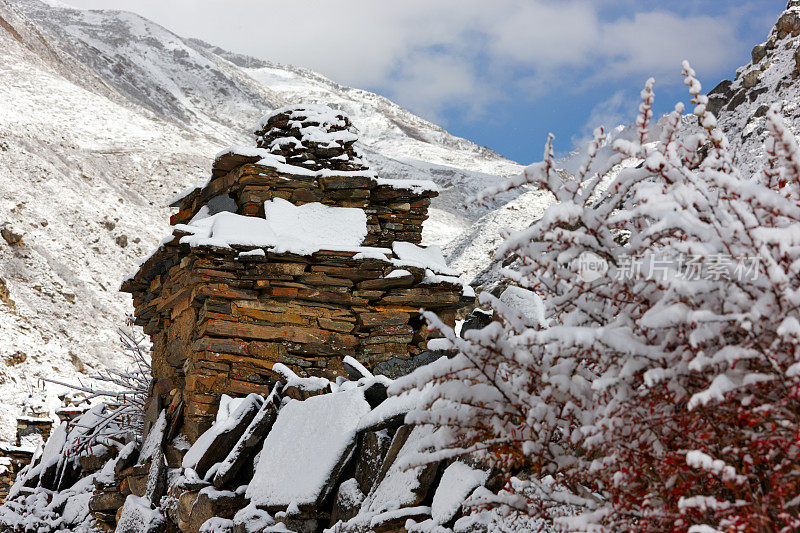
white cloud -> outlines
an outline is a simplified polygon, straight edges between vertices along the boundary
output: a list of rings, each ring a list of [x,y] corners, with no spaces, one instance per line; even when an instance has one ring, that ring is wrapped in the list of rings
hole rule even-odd
[[[617,91],[609,98],[599,103],[593,107],[586,121],[578,135],[572,138],[573,147],[582,147],[588,143],[592,138],[594,130],[602,125],[606,132],[619,125],[626,125],[631,123],[637,111],[639,102],[636,99],[628,97],[624,91]]]
[[[504,1],[501,8],[496,11],[496,20],[490,22],[486,28],[491,38],[491,52],[497,60],[540,68],[556,68],[567,66],[584,65],[590,61],[591,52],[600,35],[600,24],[594,11],[589,5],[581,3],[557,3]]]
[[[611,70],[617,76],[636,74],[661,75],[668,72],[677,80],[682,60],[689,59],[698,72],[714,71],[734,52],[739,50],[740,46],[735,37],[735,22],[724,17],[716,18],[704,16],[682,18],[672,13],[660,12],[638,13],[632,17],[616,21],[604,27],[600,47],[608,63],[606,71]]]
[[[735,38],[736,26],[724,12],[716,17],[684,17],[665,11],[621,14],[612,20],[600,17],[598,4],[587,0],[548,2],[541,0],[454,0],[386,2],[371,0],[260,0],[137,0],[66,0],[79,7],[129,9],[137,12],[184,36],[194,36],[232,50],[271,60],[309,67],[349,86],[378,88],[409,108],[432,118],[446,106],[457,105],[476,111],[491,98],[507,97],[513,90],[523,97],[535,97],[551,92],[588,87],[633,76],[642,78],[672,73],[665,81],[681,82],[677,73],[682,59],[689,58],[700,73],[717,74],[716,69],[740,49]]]
[[[461,59],[441,54],[421,53],[410,56],[399,66],[397,76],[391,83],[390,95],[426,118],[440,124],[444,122],[439,113],[443,104],[450,102],[468,103],[473,113],[480,113],[484,104],[488,103],[494,88],[485,85],[479,80],[471,64]]]

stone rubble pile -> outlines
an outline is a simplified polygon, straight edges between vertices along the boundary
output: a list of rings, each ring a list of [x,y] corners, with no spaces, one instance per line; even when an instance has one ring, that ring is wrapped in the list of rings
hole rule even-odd
[[[260,122],[255,131],[257,146],[274,154],[284,157],[287,164],[314,170],[327,169],[346,171],[366,170],[367,168],[355,150],[354,144],[358,138],[354,127],[347,116],[324,106],[291,106],[276,111]]]
[[[171,433],[167,408],[161,410],[141,446],[135,441],[93,447],[94,452],[74,459],[69,451],[71,433],[60,426],[47,446],[52,452],[41,455],[19,479],[5,508],[0,508],[0,531],[27,531],[8,526],[8,509],[30,514],[27,525],[45,532],[84,527],[127,533],[181,532],[256,533],[275,531],[303,533],[323,532],[406,531],[406,524],[419,524],[423,528],[439,527],[441,531],[480,531],[469,511],[460,504],[472,494],[499,487],[488,471],[468,459],[403,469],[400,463],[414,454],[435,431],[429,427],[408,425],[402,420],[416,398],[386,397],[390,378],[373,375],[353,358],[345,358],[351,380],[332,381],[298,377],[286,367],[278,368],[286,382],[278,382],[268,396],[250,394],[242,398],[224,397],[213,425],[189,447],[182,435]],[[75,502],[84,502],[85,510],[74,509]],[[49,524],[46,519],[57,514],[60,518]]]

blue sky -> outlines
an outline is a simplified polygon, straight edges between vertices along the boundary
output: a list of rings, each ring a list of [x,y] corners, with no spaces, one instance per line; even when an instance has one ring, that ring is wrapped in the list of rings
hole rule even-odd
[[[126,9],[140,14],[185,37],[197,37],[231,50],[269,60],[311,68],[343,84],[377,92],[451,131],[524,164],[539,159],[547,132],[557,134],[556,147],[561,154],[575,147],[597,126],[630,122],[636,112],[638,94],[649,75],[656,78],[657,112],[665,112],[686,95],[680,74],[681,59],[690,59],[707,91],[748,61],[751,48],[764,40],[787,1],[783,0],[411,0],[395,1],[371,0],[65,0],[76,7]]]

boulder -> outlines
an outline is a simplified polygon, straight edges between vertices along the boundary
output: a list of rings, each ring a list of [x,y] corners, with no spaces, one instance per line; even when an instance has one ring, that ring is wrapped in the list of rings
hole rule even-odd
[[[144,497],[154,507],[158,506],[160,501],[166,490],[166,483],[167,467],[163,452],[160,448],[153,457],[149,468]]]
[[[433,434],[433,428],[426,426],[404,426],[399,429],[394,438],[383,464],[379,483],[369,496],[366,504],[371,513],[383,513],[399,507],[406,507],[410,508],[418,506],[425,500],[435,479],[439,464],[429,464],[411,468],[402,468],[399,462],[403,458],[418,451],[421,440]]]
[[[331,517],[331,524],[341,521],[345,522],[356,516],[365,497],[359,486],[358,482],[355,478],[351,478],[340,484],[335,497]]]
[[[112,459],[117,450],[113,448],[104,447],[102,450],[97,453],[89,455],[79,456],[78,461],[84,474],[89,474],[100,470],[108,461]]]
[[[374,487],[378,479],[382,465],[392,443],[392,439],[388,431],[384,430],[363,432],[359,437],[359,446],[354,477],[362,494],[368,494]]]
[[[416,355],[408,358],[393,357],[375,364],[373,370],[375,374],[384,375],[393,379],[409,374],[417,368],[428,364],[440,358],[443,355],[434,351],[424,351]]]
[[[117,509],[123,506],[127,497],[117,490],[111,488],[107,488],[100,492],[96,492],[89,501],[89,510],[92,512],[109,512],[116,513]]]
[[[759,63],[766,55],[767,50],[765,44],[759,44],[752,49],[751,54],[753,64]]]
[[[239,401],[238,406],[230,414],[219,416],[215,424],[198,439],[185,455],[182,464],[183,468],[193,468],[201,478],[204,478],[209,469],[214,465],[224,460],[242,436],[262,406],[263,399],[256,394],[251,394]]]
[[[158,509],[152,509],[146,500],[130,494],[126,499],[120,514],[116,530],[116,533],[162,533],[166,531],[166,522],[163,516]]]
[[[460,330],[460,335],[463,339],[466,331],[477,329],[482,329],[488,325],[492,320],[493,314],[482,310],[476,307],[465,319]]]
[[[289,401],[279,412],[272,429],[264,440],[255,474],[247,490],[247,497],[256,505],[265,509],[279,511],[292,504],[300,509],[318,509],[331,493],[353,453],[360,418],[370,411],[370,407],[364,398],[362,389],[358,388],[309,398],[304,401]]]
[[[276,398],[272,396],[266,400],[225,459],[220,463],[213,480],[214,486],[221,488],[229,484],[237,478],[242,469],[253,457],[258,451],[260,446],[272,427],[278,412],[278,408],[272,399]]]
[[[246,503],[243,492],[223,491],[219,491],[211,487],[201,489],[194,500],[187,522],[191,531],[200,531],[202,525],[211,519],[216,517],[227,519],[232,519],[237,511],[245,507]],[[231,529],[233,525],[231,522]]]
[[[760,70],[754,70],[745,74],[743,80],[743,88],[748,89],[756,86],[762,74]]]

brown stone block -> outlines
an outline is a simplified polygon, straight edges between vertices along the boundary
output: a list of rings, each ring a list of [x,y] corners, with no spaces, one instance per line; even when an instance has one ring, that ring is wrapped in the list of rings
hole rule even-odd
[[[257,358],[273,361],[279,361],[286,356],[286,347],[278,343],[269,343],[253,341],[247,344],[247,353]]]
[[[245,355],[248,353],[246,341],[238,339],[224,338],[206,337],[202,337],[193,343],[192,349],[197,352],[205,351],[214,352],[219,352],[232,354]]]
[[[312,272],[308,273],[305,273],[298,278],[299,282],[309,285],[323,285],[328,286],[351,287],[353,286],[353,281],[349,279],[340,277],[332,277],[323,272]]]
[[[291,201],[296,204],[302,204],[315,202],[319,202],[322,200],[323,196],[321,191],[317,189],[310,189],[305,188],[294,190],[291,195]]]
[[[267,385],[276,381],[279,377],[279,375],[270,371],[263,371],[263,370],[245,366],[237,366],[230,373],[231,382],[238,381],[242,381],[258,385]]]
[[[355,357],[357,354],[355,348],[343,348],[321,343],[306,343],[302,344],[296,343],[288,343],[287,346],[289,353],[301,357],[305,360],[310,360],[314,358],[321,358],[317,361],[323,361],[329,358],[340,358],[349,355]],[[314,363],[317,366],[323,367],[324,365]]]
[[[222,270],[218,270],[207,268],[197,268],[193,271],[199,275],[215,278],[233,279],[237,278],[236,274],[232,272]]]
[[[393,343],[410,343],[414,336],[410,333],[406,335],[386,335],[370,336],[362,340],[363,345]]]
[[[224,391],[227,386],[227,377],[220,377],[212,378],[208,376],[201,376],[199,377],[190,374],[186,376],[186,385],[185,391],[189,396],[196,393],[205,394],[211,394],[220,391]]]
[[[268,275],[282,275],[297,276],[301,274],[305,271],[307,264],[303,263],[285,262],[270,262],[259,265],[258,272]]]
[[[271,286],[264,290],[265,294],[278,298],[288,298],[286,299],[295,298],[298,296],[298,289],[294,287],[281,287]]]
[[[231,368],[230,363],[224,362],[198,361],[197,366],[198,368],[207,370],[216,373],[224,374],[228,374]]]
[[[271,384],[257,384],[239,380],[231,380],[229,385],[227,391],[232,394],[244,395],[252,393],[261,394],[265,396],[271,392]]]
[[[327,291],[314,288],[304,289],[299,289],[295,297],[302,299],[319,302],[324,302],[354,305],[363,305],[368,303],[367,299],[352,295],[346,288],[334,287],[326,287]]]
[[[202,284],[197,289],[197,294],[202,296],[231,299],[256,299],[256,295],[255,291],[233,288],[227,285],[221,284]]]
[[[184,422],[182,431],[191,443],[195,442],[199,436],[210,428],[214,421],[214,416],[187,416]]]
[[[219,396],[212,394],[204,394],[196,392],[192,394],[192,401],[200,403],[213,404],[219,401]]]
[[[424,288],[419,287],[408,289],[393,289],[383,298],[382,302],[388,304],[399,304],[416,305],[420,307],[446,307],[460,304],[461,300],[461,289],[459,285],[458,291],[449,291],[440,289]]]
[[[166,363],[175,368],[182,368],[182,367],[188,356],[189,352],[188,346],[186,342],[182,340],[177,340],[169,343],[164,351],[160,354]]]
[[[318,180],[324,189],[357,189],[355,188],[369,189],[375,187],[375,182],[372,178],[360,176],[325,176],[318,178]]]
[[[354,323],[341,321],[337,321],[325,318],[319,318],[318,323],[321,328],[335,331],[339,332],[348,333],[354,329],[355,325]]]
[[[251,309],[242,308],[238,310],[239,314],[254,320],[268,322],[274,324],[287,324],[310,325],[310,319],[301,315],[286,312],[280,313]]]
[[[207,352],[198,353],[198,365],[196,365],[196,370],[199,374],[200,368],[199,364],[204,361],[215,362],[226,362],[232,369],[244,364],[247,364],[262,370],[270,370],[277,359],[280,359],[280,356],[273,356],[268,358],[255,356],[236,355],[232,354]],[[224,380],[228,374],[217,374],[217,379]]]
[[[385,289],[401,287],[409,287],[415,282],[415,276],[410,273],[409,274],[390,278],[382,278],[366,280],[358,283],[358,289]]]
[[[366,189],[349,189],[329,190],[325,192],[325,199],[329,201],[340,201],[338,200],[362,201],[367,200],[370,196],[370,191]]]
[[[342,207],[361,208],[363,209],[369,205],[369,200],[358,201],[342,200],[337,201],[338,205]]]
[[[231,322],[220,320],[209,320],[202,325],[202,334],[245,338],[259,340],[286,340],[291,342],[306,343],[317,342],[343,348],[352,348],[358,344],[357,339],[353,336],[321,331],[314,328],[306,328],[295,326],[271,326]]]
[[[187,209],[183,209],[176,213],[170,216],[170,225],[174,226],[178,224],[182,224],[187,222],[191,219],[193,215],[192,211]]]
[[[180,300],[187,297],[191,299],[193,291],[193,287],[189,286],[175,292],[174,293],[162,292],[158,298],[150,302],[150,305],[154,305],[156,310],[160,312],[165,309],[169,309],[176,305]]]
[[[414,328],[408,325],[395,325],[391,326],[379,326],[371,329],[370,334],[373,335],[386,335],[390,336],[394,335],[398,335],[402,336],[411,335],[414,333]]]
[[[383,270],[328,265],[311,265],[311,270],[314,271],[325,272],[332,276],[344,278],[356,281],[379,278],[383,276]]]
[[[271,200],[275,198],[281,198],[289,201],[293,193],[289,190],[269,190],[259,191],[245,190],[240,193],[239,201],[243,203],[251,203],[255,204],[259,203],[263,204],[266,200]]]
[[[247,309],[268,311],[277,313],[289,311],[291,303],[285,302],[279,302],[267,299],[262,300],[239,300],[233,301],[234,306],[234,310]]]
[[[256,202],[254,203],[241,205],[239,209],[239,214],[247,216],[263,216],[263,202]]]
[[[365,354],[381,354],[404,355],[408,354],[408,346],[404,343],[385,343],[381,344],[372,344],[363,346],[362,349]]]
[[[381,298],[385,292],[378,290],[364,290],[360,289],[352,291],[353,296],[363,298],[370,300],[375,300]]]
[[[210,404],[197,402],[191,398],[187,403],[186,412],[187,416],[198,417],[214,417],[218,410],[218,403]],[[231,390],[229,385],[225,389],[226,391]]]
[[[402,325],[407,324],[411,316],[410,313],[398,311],[381,311],[383,312],[360,313],[358,317],[360,324],[367,328],[372,327],[388,325]]]
[[[233,321],[238,321],[238,317],[234,315],[225,313],[220,313],[208,311],[204,311],[198,314],[198,322],[203,322],[210,319],[228,320]]]
[[[355,251],[341,250],[327,250],[323,249],[313,254],[313,258],[318,261],[324,261],[329,259],[346,258],[350,259],[359,252]]]

